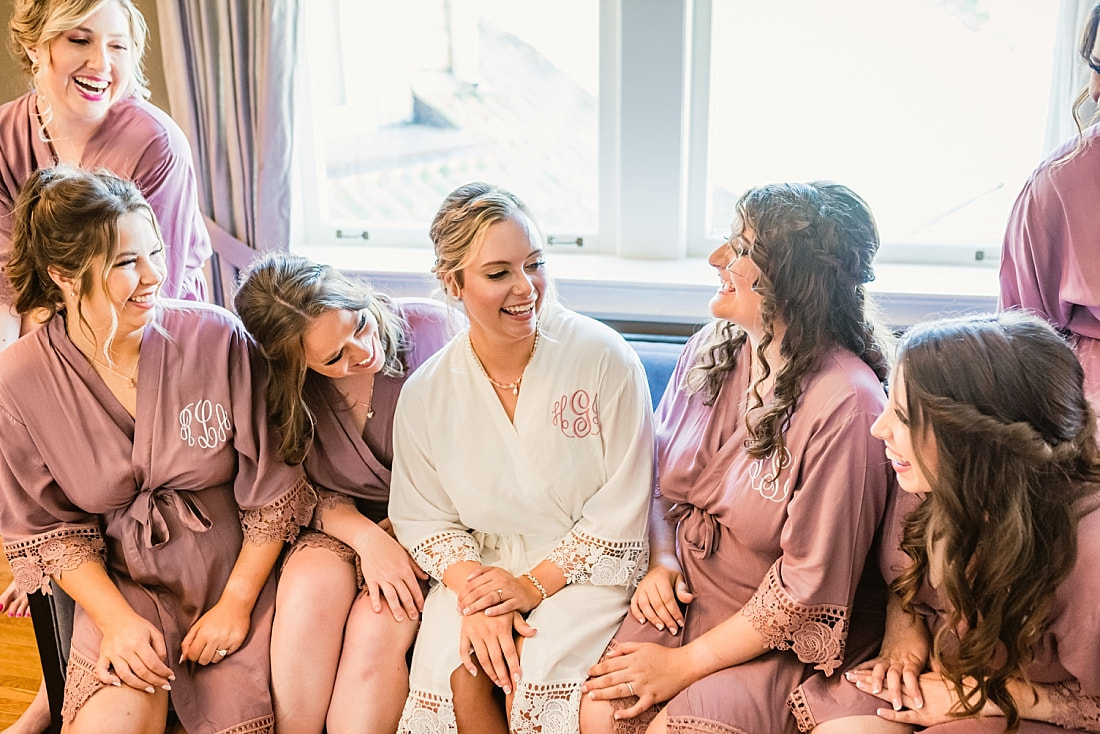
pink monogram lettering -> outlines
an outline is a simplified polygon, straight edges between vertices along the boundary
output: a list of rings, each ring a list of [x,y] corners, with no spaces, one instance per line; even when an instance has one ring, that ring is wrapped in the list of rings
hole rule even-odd
[[[600,435],[599,411],[597,402],[598,396],[590,397],[586,390],[575,390],[571,396],[564,395],[554,403],[553,412],[553,425],[559,428],[564,436],[571,438],[582,438],[591,435]]]

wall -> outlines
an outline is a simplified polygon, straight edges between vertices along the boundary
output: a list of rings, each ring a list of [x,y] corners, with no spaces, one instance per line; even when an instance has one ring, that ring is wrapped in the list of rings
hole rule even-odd
[[[159,41],[159,29],[157,9],[155,0],[135,0],[135,4],[142,12],[149,27],[149,35],[145,57],[145,69],[152,93],[151,101],[163,109],[168,110],[168,99],[164,75],[164,70]],[[9,43],[8,25],[14,6],[14,0],[0,0],[0,17],[3,23],[3,49],[0,53],[0,102],[5,102],[29,91],[29,82],[22,70],[22,66],[14,59],[8,49]]]

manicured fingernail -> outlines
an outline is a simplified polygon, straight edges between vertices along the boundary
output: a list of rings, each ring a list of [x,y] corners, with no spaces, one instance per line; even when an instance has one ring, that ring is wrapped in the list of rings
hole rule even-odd
[[[853,676],[852,676],[851,672],[845,672],[844,675],[845,679],[850,682],[853,680]]]
[[[881,717],[886,718],[890,718],[892,713],[887,709],[881,708],[876,709],[876,714]]]
[[[902,707],[901,703],[898,701],[894,701],[892,705],[895,711],[900,711]]]
[[[507,685],[505,685],[504,687],[503,685],[503,690],[506,694],[510,695],[512,691],[511,690],[511,686]]]
[[[179,664],[183,664],[184,660],[184,656],[182,654],[181,656],[178,663]]]
[[[151,686],[147,686],[144,690],[148,693],[155,693],[155,689]]]
[[[663,624],[661,623],[657,623],[655,626],[658,631],[662,631],[664,628]]]
[[[923,707],[923,700],[919,698],[918,698],[914,700],[915,708],[919,709]]]
[[[514,683],[518,684],[521,680],[521,676],[519,673],[515,673],[514,675],[513,673],[513,679]]]
[[[171,691],[172,689],[170,684],[165,684],[161,686],[162,689],[166,691]]]
[[[674,636],[678,634],[678,628],[674,626],[673,626],[669,628],[670,633]]]
[[[116,687],[121,687],[121,682],[116,680],[114,681],[110,684]]]
[[[877,685],[875,686],[874,686],[872,690],[872,694],[877,694],[881,692],[881,686]]]
[[[476,677],[477,673],[477,672],[476,668],[468,668],[468,670],[472,677]]]
[[[461,609],[462,616],[463,615],[468,615],[470,611],[468,607]]]
[[[175,674],[170,674],[168,678],[171,681],[173,681],[177,678],[173,675]]]

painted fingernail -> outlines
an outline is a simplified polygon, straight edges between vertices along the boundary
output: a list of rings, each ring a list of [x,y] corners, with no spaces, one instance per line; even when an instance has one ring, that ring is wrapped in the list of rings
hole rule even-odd
[[[901,703],[898,701],[894,701],[893,703],[893,707],[895,711],[900,711],[902,707]]]
[[[847,671],[844,675],[845,679],[850,682],[854,680],[852,673]]]
[[[919,709],[923,707],[923,700],[918,698],[914,700],[915,708]]]
[[[873,687],[871,692],[874,694],[877,694],[881,692],[881,686],[877,685]]]
[[[155,693],[155,689],[151,686],[147,686],[144,690],[148,693]]]
[[[169,684],[162,684],[161,688],[166,691],[171,691],[172,689],[171,685]]]
[[[468,670],[472,677],[476,677],[477,673],[477,672],[476,668],[468,668]]]
[[[513,673],[513,682],[517,684],[521,681],[521,676],[519,673],[515,673],[514,675]]]
[[[663,624],[661,623],[657,623],[655,626],[658,631],[662,631],[664,628]]]
[[[503,690],[505,693],[510,695],[512,691],[511,690],[511,686],[507,685],[505,685],[504,687],[503,685]]]
[[[111,685],[117,687],[121,687],[121,682],[116,680],[114,681],[112,681]]]
[[[678,634],[678,628],[674,626],[673,626],[669,628],[670,633],[674,636]]]

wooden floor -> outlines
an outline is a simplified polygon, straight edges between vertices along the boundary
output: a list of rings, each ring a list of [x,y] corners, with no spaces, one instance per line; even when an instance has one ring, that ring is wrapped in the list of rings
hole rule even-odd
[[[0,613],[0,731],[14,722],[34,697],[40,683],[42,675],[30,617],[11,619],[4,613]],[[12,577],[6,558],[0,552],[0,591],[7,587]]]

